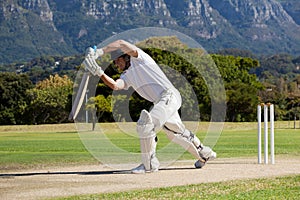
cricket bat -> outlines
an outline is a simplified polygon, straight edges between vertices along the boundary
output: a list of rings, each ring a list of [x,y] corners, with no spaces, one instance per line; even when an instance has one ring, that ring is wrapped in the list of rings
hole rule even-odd
[[[69,120],[75,120],[82,106],[87,89],[87,88],[89,81],[90,77],[90,73],[85,71],[82,77],[81,82],[79,87],[74,101],[72,105],[72,109],[70,114],[69,116]]]

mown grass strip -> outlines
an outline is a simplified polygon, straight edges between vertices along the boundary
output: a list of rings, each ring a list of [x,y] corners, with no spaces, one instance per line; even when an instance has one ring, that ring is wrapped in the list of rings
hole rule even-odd
[[[0,169],[14,168],[14,166],[21,168],[31,167],[35,165],[54,165],[63,163],[66,164],[87,164],[99,162],[87,151],[80,138],[77,132],[73,130],[73,125],[63,125],[59,126],[53,125],[42,126],[35,126],[17,127],[12,126],[0,127]],[[226,123],[223,131],[218,140],[214,149],[218,154],[218,158],[249,157],[257,157],[257,132],[255,128],[255,123],[245,123],[245,127],[242,123]],[[284,129],[275,129],[275,155],[292,156],[300,156],[300,151],[299,145],[300,137],[300,129]],[[101,124],[107,136],[111,142],[125,151],[139,153],[139,145],[138,138],[122,133],[118,128],[116,124]],[[158,150],[170,142],[162,132],[157,135],[159,136]],[[194,159],[189,153],[184,153],[180,159]],[[197,134],[203,141],[206,132],[201,130]],[[206,127],[204,125],[200,124],[201,127]]]
[[[295,200],[299,199],[300,193],[300,175],[294,175],[296,176],[291,176],[261,179],[243,180],[239,180],[223,182],[181,186],[160,188],[147,190],[138,190],[123,192],[104,194],[86,195],[74,196],[63,198],[55,198],[55,200],[93,200],[118,199],[127,200],[156,199],[185,199],[183,200],[194,199],[216,200],[220,199],[233,200],[254,200],[258,199],[271,200],[271,199],[282,200],[288,199],[291,200]]]

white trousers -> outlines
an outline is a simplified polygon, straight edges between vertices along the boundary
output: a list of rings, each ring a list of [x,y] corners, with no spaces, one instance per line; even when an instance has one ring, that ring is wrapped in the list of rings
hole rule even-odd
[[[178,91],[174,91],[168,90],[163,94],[161,99],[156,103],[150,112],[154,125],[156,132],[163,128],[169,140],[181,146],[189,152],[197,159],[202,159],[200,155],[199,156],[199,151],[203,146],[200,141],[198,137],[185,128],[185,126],[182,121],[178,112],[182,102],[181,97]]]
[[[155,128],[156,133],[158,131],[165,126],[169,129],[177,133],[182,133],[185,131],[185,127],[180,118],[178,111],[181,106],[182,101],[180,95],[178,91],[166,90],[162,95],[161,99],[157,102],[155,102],[153,107],[150,112]]]
[[[151,120],[147,120],[146,114],[145,116],[145,111],[142,112],[139,122],[140,122],[146,119],[144,123],[138,123],[137,129],[140,135],[140,141],[142,157],[142,162],[144,165],[146,170],[153,170],[158,169],[159,165],[159,161],[156,157],[156,132],[163,128],[169,140],[173,142],[178,144],[191,153],[195,158],[200,159],[199,151],[202,146],[200,141],[195,135],[185,128],[185,126],[181,120],[180,116],[178,111],[181,106],[181,97],[178,91],[166,90],[162,95],[161,99],[157,103],[156,101],[154,105],[150,112]]]

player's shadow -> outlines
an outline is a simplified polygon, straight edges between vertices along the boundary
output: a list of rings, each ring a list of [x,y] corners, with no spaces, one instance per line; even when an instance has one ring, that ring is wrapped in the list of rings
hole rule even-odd
[[[0,178],[9,177],[16,177],[29,176],[33,176],[50,175],[104,175],[113,174],[124,173],[127,171],[123,170],[116,170],[112,171],[98,171],[76,172],[77,171],[69,172],[37,172],[19,173],[14,173],[0,174]]]
[[[132,170],[112,170],[110,171],[91,171],[83,172],[85,171],[75,172],[77,171],[69,172],[37,172],[19,173],[12,173],[0,174],[0,178],[11,178],[18,177],[33,176],[52,175],[103,175],[122,174],[132,174],[131,171]],[[160,169],[160,171],[175,170],[179,170],[196,169],[191,167],[192,168],[164,168]]]

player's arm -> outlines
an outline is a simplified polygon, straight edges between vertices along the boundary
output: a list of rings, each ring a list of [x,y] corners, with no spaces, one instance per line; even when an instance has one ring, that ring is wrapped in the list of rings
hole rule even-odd
[[[114,51],[118,49],[122,50],[124,53],[129,55],[133,57],[138,57],[138,53],[137,48],[136,46],[126,41],[122,40],[117,40],[102,48],[97,48],[95,45],[94,48],[90,48],[92,47],[87,48],[86,53],[86,57],[88,57],[88,56],[94,59],[97,59],[107,53]]]
[[[108,53],[114,51],[118,49],[120,49],[125,53],[133,57],[138,57],[137,47],[134,45],[124,40],[117,40],[102,48],[102,49],[104,53]]]
[[[121,79],[117,79],[116,81],[114,80],[110,77],[104,73],[100,76],[100,77],[103,82],[109,87],[114,90],[119,90],[124,89],[125,85],[124,81]]]

